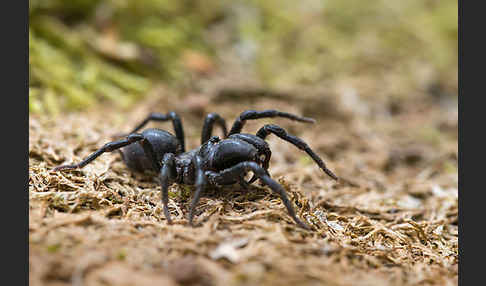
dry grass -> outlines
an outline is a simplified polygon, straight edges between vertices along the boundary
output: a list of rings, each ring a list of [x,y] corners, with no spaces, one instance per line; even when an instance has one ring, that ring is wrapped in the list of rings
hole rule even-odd
[[[307,141],[342,179],[339,183],[331,180],[297,149],[274,138],[269,139],[273,152],[270,173],[284,185],[300,217],[314,228],[310,232],[297,227],[288,215],[279,198],[257,184],[250,190],[243,190],[236,186],[219,190],[208,190],[198,205],[196,219],[198,226],[193,228],[186,224],[191,188],[172,185],[169,204],[175,224],[168,226],[161,210],[160,187],[152,176],[130,174],[117,154],[105,154],[81,170],[54,173],[51,168],[62,163],[77,162],[109,140],[114,133],[129,130],[150,111],[176,110],[183,118],[189,148],[197,146],[204,112],[219,112],[231,123],[240,111],[249,108],[259,109],[274,108],[314,116],[311,99],[302,105],[290,103],[290,96],[284,99],[261,98],[252,102],[212,102],[206,97],[195,95],[179,100],[185,105],[176,105],[173,97],[158,93],[154,100],[122,114],[107,109],[60,116],[54,119],[32,115],[29,120],[29,229],[30,285],[457,285],[458,259],[457,114],[442,105],[429,102],[400,102],[401,111],[391,116],[385,103],[360,102],[360,112],[347,108],[346,102],[332,98],[334,114],[318,116],[316,125],[302,125],[280,119],[250,122],[245,130],[254,131],[264,123],[275,122]]]

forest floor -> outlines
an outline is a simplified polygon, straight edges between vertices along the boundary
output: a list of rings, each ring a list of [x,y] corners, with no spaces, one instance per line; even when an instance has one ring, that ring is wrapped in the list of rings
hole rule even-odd
[[[457,97],[426,96],[397,100],[357,96],[353,89],[336,92],[300,90],[277,92],[242,86],[231,89],[220,88],[209,94],[194,93],[177,96],[164,87],[154,89],[148,99],[127,111],[114,110],[106,106],[55,117],[31,115],[29,121],[29,264],[30,285],[458,285],[458,200]],[[336,182],[322,172],[305,153],[273,136],[268,139],[272,152],[270,174],[284,186],[300,218],[313,228],[309,231],[299,228],[288,215],[279,197],[256,182],[249,191],[237,186],[206,190],[197,208],[194,228],[187,224],[187,214],[193,188],[171,185],[169,206],[175,224],[168,225],[161,208],[160,187],[155,177],[130,173],[117,153],[106,153],[81,170],[52,172],[54,166],[79,161],[111,139],[114,134],[129,131],[150,112],[176,111],[183,119],[188,149],[198,147],[204,114],[215,111],[227,119],[228,126],[245,109],[277,109],[315,118],[316,124],[304,124],[279,118],[249,121],[243,131],[253,133],[266,123],[276,123],[308,143],[341,179]],[[171,132],[171,123],[150,123]]]

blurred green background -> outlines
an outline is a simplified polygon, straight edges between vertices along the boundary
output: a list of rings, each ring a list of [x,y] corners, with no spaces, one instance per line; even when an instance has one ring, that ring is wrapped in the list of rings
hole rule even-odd
[[[80,110],[109,102],[126,109],[145,97],[154,86],[161,82],[176,89],[185,86],[188,78],[211,77],[217,69],[232,73],[224,62],[228,57],[246,70],[267,88],[302,86],[318,86],[327,82],[366,79],[386,96],[411,96],[419,90],[437,90],[457,97],[458,52],[457,33],[457,0],[417,0],[397,1],[377,0],[361,1],[357,0],[321,1],[259,0],[241,1],[207,0],[203,1],[135,0],[30,0],[29,18],[29,112],[54,114],[64,111]]]

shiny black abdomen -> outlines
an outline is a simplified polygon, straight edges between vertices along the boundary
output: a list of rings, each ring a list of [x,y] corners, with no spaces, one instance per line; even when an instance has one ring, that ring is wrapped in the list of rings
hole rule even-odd
[[[147,129],[142,132],[144,136],[151,144],[157,157],[157,161],[161,162],[165,154],[170,152],[176,155],[182,153],[182,147],[176,137],[170,133],[161,129],[151,128],[152,129]],[[146,157],[142,146],[137,142],[121,149],[122,158],[128,167],[133,170],[138,172],[142,172],[146,170],[153,170],[152,165],[148,158]]]

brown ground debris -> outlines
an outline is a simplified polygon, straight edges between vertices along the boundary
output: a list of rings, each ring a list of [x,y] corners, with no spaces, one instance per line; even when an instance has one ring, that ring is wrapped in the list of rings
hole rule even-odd
[[[171,187],[169,205],[175,224],[167,225],[160,203],[160,187],[154,177],[130,173],[117,154],[105,154],[84,168],[76,171],[52,172],[54,165],[77,162],[110,140],[112,135],[129,130],[150,111],[177,111],[183,119],[188,147],[198,146],[203,113],[218,112],[230,123],[242,110],[275,108],[308,116],[305,104],[298,105],[284,99],[262,97],[251,101],[219,102],[193,94],[187,99],[161,94],[129,111],[95,110],[52,118],[29,116],[29,263],[30,285],[457,285],[458,257],[457,114],[443,106],[425,101],[403,103],[401,112],[390,114],[384,105],[362,102],[369,110],[354,114],[336,99],[336,116],[319,116],[315,125],[303,125],[283,119],[272,119],[249,122],[244,131],[253,132],[265,123],[275,122],[307,141],[342,180],[338,182],[329,179],[298,149],[273,137],[269,138],[273,153],[270,172],[286,189],[300,217],[313,227],[312,232],[299,229],[288,215],[279,198],[256,182],[250,191],[234,186],[205,192],[197,208],[195,228],[187,225],[187,216],[192,188],[175,185]],[[170,130],[171,124],[152,124]]]

